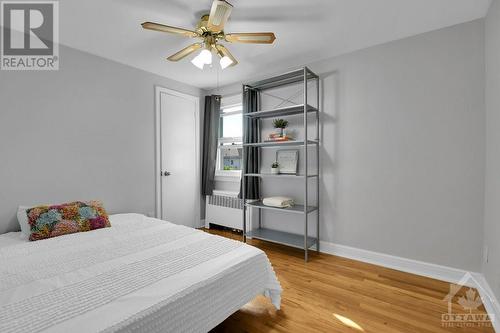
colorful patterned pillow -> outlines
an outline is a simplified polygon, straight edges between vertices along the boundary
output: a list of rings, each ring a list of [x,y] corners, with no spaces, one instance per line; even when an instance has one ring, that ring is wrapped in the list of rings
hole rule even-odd
[[[101,202],[95,201],[89,202],[72,202],[59,205],[45,206],[39,206],[28,209],[26,211],[30,228],[30,235],[29,240],[34,241],[59,236],[72,233],[88,231],[107,227],[111,227],[108,216]]]

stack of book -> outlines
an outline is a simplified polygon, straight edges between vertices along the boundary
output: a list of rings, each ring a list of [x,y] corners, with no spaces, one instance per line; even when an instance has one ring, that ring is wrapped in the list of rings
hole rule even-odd
[[[281,136],[280,134],[276,133],[271,133],[266,141],[267,142],[285,141],[293,140],[292,139],[291,137],[287,135]]]

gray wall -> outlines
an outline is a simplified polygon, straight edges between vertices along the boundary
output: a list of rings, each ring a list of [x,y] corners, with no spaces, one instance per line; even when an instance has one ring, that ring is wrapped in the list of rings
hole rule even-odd
[[[484,91],[484,21],[480,20],[374,47],[309,65],[315,71],[322,74],[323,92],[323,116],[321,158],[321,231],[323,240],[364,249],[475,271],[480,271],[483,239],[482,225],[483,217],[485,138]],[[298,232],[302,230],[302,222],[281,214],[274,223],[268,223],[267,227]],[[300,197],[302,183],[265,186],[264,194],[290,194]],[[239,91],[240,86],[228,86],[220,91],[225,94]],[[281,96],[288,97],[293,94],[287,92]]]
[[[311,68],[322,75],[323,91],[323,117],[321,157],[322,239],[340,244],[476,271],[480,269],[483,236],[482,227],[484,200],[485,138],[484,93],[484,21],[469,23],[374,47],[343,56],[311,64]],[[15,214],[17,205],[83,199],[102,199],[111,212],[134,212],[150,213],[154,212],[154,101],[153,86],[157,84],[200,96],[202,91],[182,84],[85,53],[61,47],[61,70],[57,72],[0,72],[0,222],[0,232],[17,229]],[[279,221],[272,227],[300,231],[299,222],[290,219]],[[496,213],[494,205],[489,205],[488,221],[495,221]],[[497,97],[498,86],[489,85],[491,101]],[[219,92],[226,93],[241,91],[239,85],[225,88]],[[491,174],[498,169],[490,155],[488,165]],[[493,200],[499,187],[489,188],[489,200]],[[300,191],[300,185],[291,185],[290,191]],[[498,258],[498,252],[491,248],[492,258]],[[498,149],[495,140],[488,149]],[[490,111],[496,106],[489,100]],[[269,194],[277,189],[268,187]],[[489,135],[495,137],[494,128]]]
[[[490,285],[494,291],[498,299],[500,299],[500,5],[499,1],[494,1],[487,17],[486,22],[486,134],[486,185],[485,208],[485,247],[488,251],[488,262],[483,267],[485,275]]]
[[[79,51],[61,46],[61,66],[59,71],[49,72],[0,72],[0,233],[19,229],[15,216],[18,204],[56,203],[71,200],[100,199],[104,201],[106,208],[111,212],[138,212],[148,214],[154,213],[154,86],[159,85],[198,96],[202,93],[199,89]]]

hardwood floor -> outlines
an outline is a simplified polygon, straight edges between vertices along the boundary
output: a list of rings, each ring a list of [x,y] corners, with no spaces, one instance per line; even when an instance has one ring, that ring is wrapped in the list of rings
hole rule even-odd
[[[312,253],[308,263],[303,262],[303,251],[257,240],[250,240],[249,243],[265,251],[272,263],[283,289],[281,310],[277,312],[266,298],[260,296],[216,327],[212,332],[370,332],[382,333],[401,332],[407,333],[416,332],[430,333],[435,332],[494,332],[489,322],[482,326],[475,322],[468,327],[442,327],[442,314],[448,313],[448,303],[443,300],[450,290],[449,283],[326,254]],[[467,288],[461,288],[453,299],[451,312],[463,314],[468,313],[457,301],[466,295]],[[241,235],[228,231],[211,229],[206,231],[215,234],[240,240]],[[472,314],[485,314],[484,308],[481,304],[477,310],[472,310]]]

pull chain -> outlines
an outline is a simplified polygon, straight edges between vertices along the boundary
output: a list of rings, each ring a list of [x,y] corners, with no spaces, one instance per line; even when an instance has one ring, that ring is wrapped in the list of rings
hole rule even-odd
[[[220,67],[216,66],[216,76],[217,80],[216,84],[217,86],[216,90],[218,94],[220,93],[219,88],[219,68]]]

